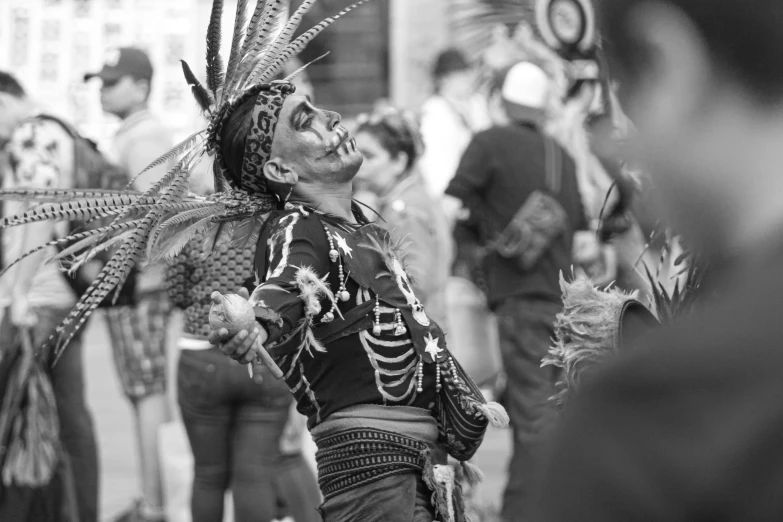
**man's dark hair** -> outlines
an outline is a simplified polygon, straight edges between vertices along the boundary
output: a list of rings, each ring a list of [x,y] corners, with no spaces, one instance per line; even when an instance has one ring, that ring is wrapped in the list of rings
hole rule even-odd
[[[221,143],[222,153],[226,163],[227,173],[235,183],[239,183],[241,178],[244,154],[247,139],[250,133],[252,125],[252,114],[254,110],[256,98],[255,96],[251,96],[239,104],[233,111],[224,124],[220,138]]]
[[[687,16],[699,32],[720,72],[745,87],[762,102],[776,102],[783,97],[783,23],[783,2],[772,0],[748,3],[742,0],[658,0],[663,4],[678,9]],[[640,73],[648,64],[650,53],[638,40],[629,21],[629,15],[645,0],[597,0],[597,12],[607,54],[621,81],[632,84],[640,78]]]
[[[0,92],[6,93],[17,98],[24,98],[26,94],[22,86],[14,76],[7,72],[0,70]]]

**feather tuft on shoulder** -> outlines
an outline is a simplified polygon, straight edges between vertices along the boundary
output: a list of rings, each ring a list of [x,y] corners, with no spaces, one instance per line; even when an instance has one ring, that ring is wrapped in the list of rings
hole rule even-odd
[[[558,391],[552,399],[560,406],[565,406],[569,394],[578,388],[584,375],[608,358],[618,352],[620,322],[623,309],[627,302],[636,299],[637,293],[626,293],[614,288],[597,289],[588,278],[580,277],[568,283],[561,272],[560,283],[563,296],[563,311],[556,316],[554,345],[550,347],[548,355],[543,359],[542,366],[553,366],[562,369],[562,379],[557,384]]]

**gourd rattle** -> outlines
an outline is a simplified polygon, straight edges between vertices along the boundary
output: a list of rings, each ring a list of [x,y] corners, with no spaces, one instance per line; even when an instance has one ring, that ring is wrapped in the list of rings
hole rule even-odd
[[[243,330],[251,332],[256,325],[256,316],[252,305],[248,300],[237,294],[228,294],[224,295],[217,291],[211,293],[212,304],[209,315],[209,326],[215,330],[225,329],[232,337]],[[256,360],[268,368],[271,374],[277,379],[283,378],[283,373],[265,349],[263,347],[257,352]],[[251,376],[253,372],[252,363],[248,368]]]

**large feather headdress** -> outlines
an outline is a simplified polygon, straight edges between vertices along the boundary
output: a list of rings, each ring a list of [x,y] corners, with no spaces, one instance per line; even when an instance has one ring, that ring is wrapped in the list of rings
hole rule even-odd
[[[22,214],[5,218],[0,225],[4,228],[45,220],[97,222],[103,218],[114,217],[110,223],[48,242],[9,264],[3,272],[32,253],[53,245],[69,245],[53,258],[72,272],[102,251],[113,248],[113,255],[48,342],[58,356],[99,304],[112,292],[117,296],[133,267],[138,264],[172,258],[197,234],[203,238],[203,251],[208,254],[220,242],[230,242],[234,249],[256,242],[263,220],[278,206],[275,198],[266,188],[259,168],[268,160],[272,136],[283,99],[294,90],[289,81],[303,70],[304,66],[282,81],[274,81],[288,60],[297,55],[317,35],[337,19],[368,0],[361,0],[293,38],[304,16],[317,0],[306,0],[290,15],[290,0],[258,0],[251,9],[251,0],[238,0],[230,52],[225,67],[220,50],[223,0],[213,0],[207,35],[206,86],[197,79],[186,62],[182,62],[183,72],[197,102],[209,121],[208,127],[191,135],[136,175],[125,191],[86,190],[33,190],[21,189],[0,191],[0,199],[34,200],[38,205]],[[223,126],[235,109],[254,96],[253,124],[247,140],[241,173],[231,173],[221,152],[220,139]],[[214,156],[215,193],[206,197],[195,196],[188,191],[188,180],[194,168],[205,156]],[[175,166],[144,193],[129,190],[136,178],[153,168],[175,160]]]

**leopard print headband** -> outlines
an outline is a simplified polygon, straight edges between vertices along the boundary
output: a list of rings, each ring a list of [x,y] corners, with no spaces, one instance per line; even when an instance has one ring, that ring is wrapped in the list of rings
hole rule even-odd
[[[247,91],[245,95],[231,103],[218,118],[220,122],[212,132],[216,156],[215,167],[233,190],[239,190],[251,194],[268,194],[268,190],[266,180],[262,173],[262,168],[271,156],[272,141],[281,110],[286,97],[294,92],[295,88],[292,84],[282,81],[274,81],[269,84],[260,85]],[[220,149],[220,138],[222,127],[234,109],[246,101],[248,96],[256,96],[253,110],[251,127],[246,139],[241,172],[232,176]]]

